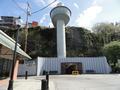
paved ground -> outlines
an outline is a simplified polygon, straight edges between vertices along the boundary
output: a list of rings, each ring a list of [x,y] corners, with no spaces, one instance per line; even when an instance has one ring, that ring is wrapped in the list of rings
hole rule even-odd
[[[31,76],[33,77],[28,77],[28,79],[26,80],[23,78],[19,77],[14,83],[14,90],[41,90],[41,80],[45,78],[44,76],[36,77],[38,76]]]
[[[41,90],[41,79],[46,78],[44,77],[30,77],[26,80],[25,81],[24,77],[19,77],[18,79],[14,81],[14,90]],[[8,80],[0,80],[0,90],[7,90],[8,85],[8,81],[10,80],[6,79]]]
[[[14,90],[41,90],[41,81],[39,80],[17,80],[14,85]]]
[[[108,90],[106,89],[111,90],[120,90],[120,75],[116,74],[118,75],[98,75],[94,74],[96,75],[58,75],[50,76],[50,90]],[[46,77],[42,76],[37,77],[33,76],[35,77],[29,77],[28,80],[23,79],[25,78],[20,78],[15,81],[14,84],[14,90],[41,90],[41,80]],[[3,82],[2,80],[2,84],[0,80],[0,90],[7,90],[6,87],[7,89],[8,80],[4,80]]]
[[[120,90],[120,75],[79,75],[75,76],[69,75],[71,76],[55,76],[51,77],[52,85],[51,89],[49,90]]]
[[[6,90],[6,89],[8,85],[8,79],[3,79],[5,80],[0,80],[0,90]]]

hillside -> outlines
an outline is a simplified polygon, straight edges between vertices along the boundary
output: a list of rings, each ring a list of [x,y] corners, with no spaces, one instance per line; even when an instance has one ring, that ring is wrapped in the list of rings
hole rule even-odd
[[[68,57],[83,56],[99,56],[101,55],[101,51],[99,50],[101,47],[101,46],[97,44],[100,44],[97,36],[93,33],[92,33],[89,31],[83,28],[79,27],[66,27],[66,43],[67,55]],[[55,57],[57,56],[56,43],[56,29],[54,28],[45,28],[37,27],[35,28],[30,28],[29,30],[27,51],[29,55],[30,55],[34,58],[38,56],[45,57]],[[24,44],[24,37],[20,37],[20,43],[22,44],[22,48]],[[21,35],[19,36],[23,36],[25,35]],[[22,32],[21,34],[23,34]]]
[[[106,44],[112,41],[120,40],[120,30],[118,30],[120,28],[115,29],[118,31],[115,33],[114,27],[113,29],[110,29],[108,27],[108,25],[106,30],[106,27],[101,27],[104,29],[97,29],[102,31],[101,33],[91,32],[88,30],[84,28],[80,27],[72,27],[68,26],[70,27],[66,27],[66,44],[67,56],[70,57],[88,56],[102,56],[102,47]],[[32,58],[36,58],[37,56],[46,57],[55,57],[57,56],[56,41],[56,28],[41,27],[39,26],[40,27],[30,28],[28,30],[28,39],[27,52]],[[24,35],[25,37],[24,29],[21,29],[19,35],[19,42],[21,45],[21,47],[24,51],[24,45],[25,39]],[[15,38],[16,30],[4,30],[5,34],[6,33],[13,38]],[[107,30],[108,29],[111,30],[111,32],[106,32]],[[104,30],[105,32],[103,32]]]

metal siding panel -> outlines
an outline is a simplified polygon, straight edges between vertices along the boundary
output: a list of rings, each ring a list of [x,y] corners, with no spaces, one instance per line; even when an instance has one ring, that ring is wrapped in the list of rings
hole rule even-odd
[[[107,67],[106,61],[103,57],[104,63],[104,73],[107,73],[107,69],[106,71]]]
[[[93,70],[97,73],[99,73],[99,69],[100,69],[99,65],[100,65],[98,58],[92,58],[92,62],[95,63],[93,65],[94,69]]]
[[[92,70],[94,70],[96,72],[95,62],[98,61],[94,58],[92,58],[92,62],[93,62],[92,66]]]
[[[105,73],[108,73],[108,64],[106,59],[104,57],[104,60],[105,64],[104,62]]]
[[[45,62],[43,58],[39,58],[39,65],[40,63],[39,67],[39,71],[40,69],[39,74],[41,75],[43,71],[45,64],[44,66]]]
[[[104,57],[106,64],[106,72],[109,73],[111,72],[111,68],[108,63],[106,57]]]
[[[99,65],[100,73],[104,73],[104,69],[103,71],[104,65],[103,60],[99,60]]]
[[[95,71],[97,70],[94,68],[94,58],[91,58],[92,63],[91,67],[92,65],[91,69]]]
[[[55,63],[53,62],[55,61],[54,58],[51,58],[50,61],[51,67],[51,71],[54,71],[56,67]]]
[[[51,71],[55,71],[56,69],[56,65],[55,61],[57,61],[53,58],[51,58],[50,61],[51,67]]]
[[[61,64],[60,60],[56,59],[55,58],[57,65],[57,70],[59,75],[61,71],[60,70],[60,64]]]
[[[99,57],[96,62],[97,62],[97,67],[96,65],[97,69],[97,73],[103,73],[103,68],[102,70],[103,66],[102,62],[103,62]]]
[[[61,72],[61,65],[62,59],[61,58],[59,59],[56,58],[58,62],[58,74],[62,73]]]
[[[94,63],[93,67],[96,73],[97,70],[96,67],[96,61],[94,57],[93,61],[94,59]]]
[[[94,69],[95,67],[95,72],[98,73],[99,71],[98,67],[97,69],[98,65],[98,61],[96,59],[94,62],[94,67],[95,65]]]
[[[107,73],[107,65],[108,65],[106,61],[106,58],[102,57],[90,57],[92,58],[84,57],[80,57],[82,58],[77,57],[73,58],[75,57],[69,58],[71,57],[67,58],[42,58],[42,59],[44,62],[44,64],[42,68],[45,70],[52,70],[50,71],[55,70],[56,71],[57,70],[60,75],[61,71],[61,63],[64,62],[81,62],[83,66],[82,65],[83,69],[84,74],[86,70],[95,70],[97,74],[98,73]],[[41,63],[40,61],[39,64]],[[39,57],[38,59],[40,59]],[[39,68],[38,70],[40,70]]]
[[[48,63],[46,58],[44,58],[45,62],[43,63],[45,63],[45,67],[44,70],[47,71],[47,67]]]
[[[90,66],[90,70],[92,70],[92,68],[94,61],[93,63],[93,58],[90,58],[90,60],[88,60],[91,65]]]
[[[51,60],[51,71],[55,71],[56,70],[56,66],[55,59],[53,58],[51,58],[50,62]]]
[[[41,75],[40,74],[40,67],[39,69],[40,64],[39,57],[37,59],[37,76]]]
[[[85,74],[87,69],[88,71],[89,67],[89,63],[88,60],[83,61],[86,62],[82,65],[84,65],[84,70],[83,68]]]
[[[82,58],[78,59],[82,64],[83,72],[84,74],[87,67],[87,63],[86,60],[83,61]]]
[[[89,66],[89,70],[93,69],[92,68],[92,66],[93,62],[91,57],[88,61],[88,57],[87,60],[89,63],[90,64],[92,64],[87,66]]]
[[[106,71],[105,64],[105,60],[103,59],[98,61],[102,62],[100,63],[101,67],[100,65],[101,69],[101,73],[105,73]]]
[[[40,75],[42,75],[44,70],[45,70],[46,65],[45,60],[46,59],[42,58],[41,57],[42,63]]]
[[[26,62],[28,62],[27,60],[24,64],[20,64],[19,67],[18,71],[18,75],[25,75],[25,72],[28,71],[28,75],[36,75],[37,71],[36,73],[36,66],[37,68],[35,61],[29,61],[29,63]],[[34,63],[34,64],[33,65],[33,63]]]
[[[49,62],[50,66],[49,71],[55,70],[54,69],[53,65],[54,66],[53,64],[52,66],[53,59],[52,61],[50,57]]]
[[[51,65],[51,61],[48,57],[48,59],[46,59],[47,65],[46,64],[47,68],[46,66],[48,72],[49,70],[50,72],[51,67],[52,69]]]

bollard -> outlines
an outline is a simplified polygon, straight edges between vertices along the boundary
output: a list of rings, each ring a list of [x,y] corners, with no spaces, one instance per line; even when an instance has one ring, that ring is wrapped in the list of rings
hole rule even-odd
[[[48,90],[47,84],[47,80],[43,79],[42,82],[41,86],[41,90]]]
[[[27,81],[28,77],[28,71],[26,71],[25,74],[25,78]]]
[[[46,78],[47,82],[47,86],[49,89],[49,73],[47,71]]]

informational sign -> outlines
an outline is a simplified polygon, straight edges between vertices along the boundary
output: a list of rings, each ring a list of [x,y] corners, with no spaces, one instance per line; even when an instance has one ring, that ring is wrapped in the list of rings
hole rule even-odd
[[[72,71],[72,75],[78,75],[79,73],[79,71]]]
[[[38,22],[34,21],[32,23],[32,27],[37,27],[38,26]]]

